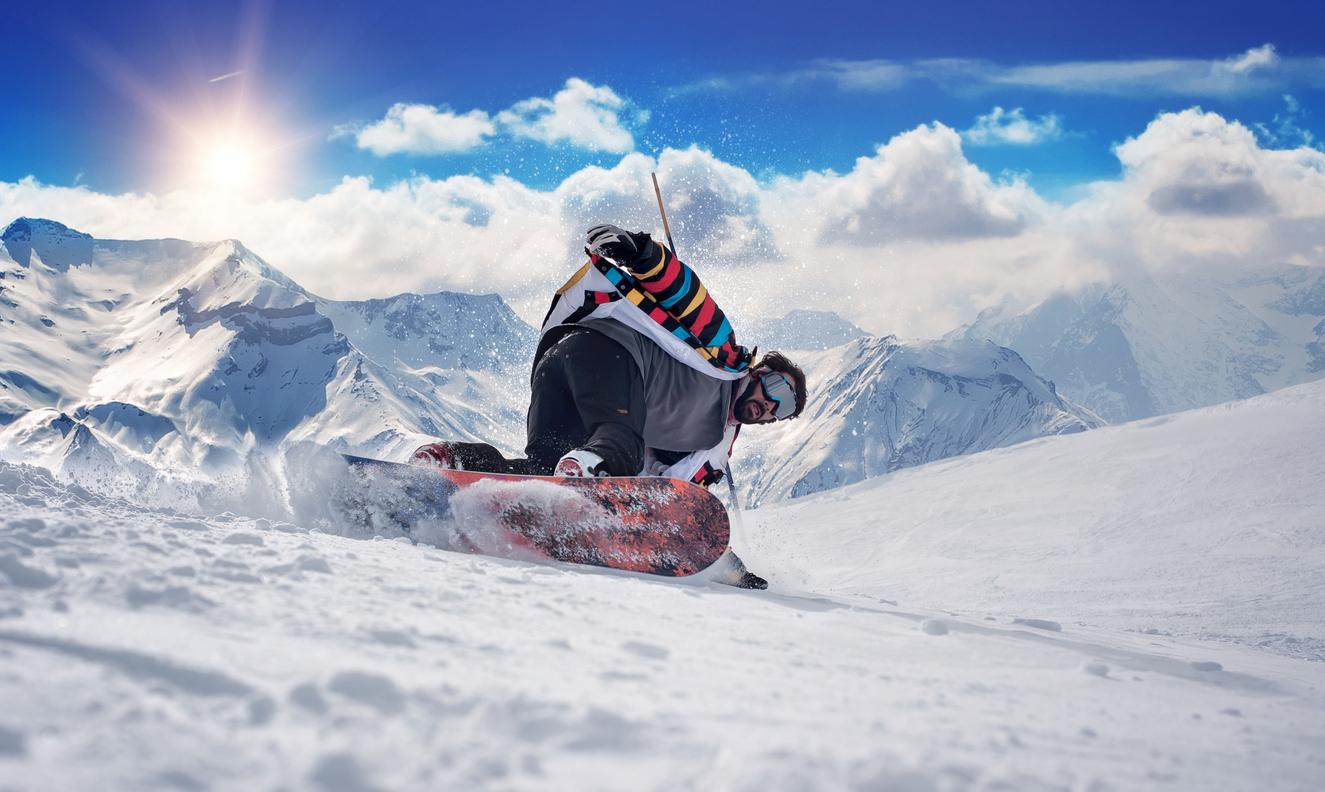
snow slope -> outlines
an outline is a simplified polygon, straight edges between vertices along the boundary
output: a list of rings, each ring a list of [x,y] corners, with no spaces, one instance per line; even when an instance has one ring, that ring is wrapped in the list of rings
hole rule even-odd
[[[736,547],[774,586],[764,593],[563,566],[543,566],[446,553],[402,541],[353,539],[284,521],[222,513],[199,517],[153,510],[57,484],[38,468],[0,465],[0,786],[22,790],[106,788],[500,789],[1316,790],[1325,774],[1325,665],[1320,658],[1325,452],[1304,440],[1325,431],[1325,384],[1312,384],[1237,404],[946,460],[756,512]]]
[[[1325,662],[1325,443],[1325,382],[1316,382],[1245,400],[1064,437],[1048,438],[906,470],[843,489],[759,510],[763,530],[753,535],[747,562],[773,566],[779,583],[825,593],[890,598],[1003,617],[1047,613],[1063,621],[1264,646],[1289,655]]]
[[[1231,277],[1201,271],[1158,277],[1133,272],[1109,284],[1090,286],[1075,294],[1060,294],[1025,312],[1013,315],[1002,309],[990,309],[953,335],[991,341],[1016,349],[1037,372],[1054,381],[1062,395],[1086,406],[1112,422],[1122,422],[1251,396],[1325,376],[1325,268],[1290,265],[1266,266]]]

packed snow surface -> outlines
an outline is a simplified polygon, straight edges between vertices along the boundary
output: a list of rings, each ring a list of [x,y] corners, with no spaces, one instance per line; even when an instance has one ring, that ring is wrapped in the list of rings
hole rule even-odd
[[[449,553],[399,539],[370,540],[352,527],[218,513],[201,516],[149,509],[55,482],[37,467],[0,464],[0,787],[7,789],[499,789],[1318,790],[1325,775],[1325,597],[1320,574],[1325,565],[1325,385],[1315,383],[1234,404],[934,463],[752,513],[735,547],[773,584],[767,593],[564,565],[552,566]]]

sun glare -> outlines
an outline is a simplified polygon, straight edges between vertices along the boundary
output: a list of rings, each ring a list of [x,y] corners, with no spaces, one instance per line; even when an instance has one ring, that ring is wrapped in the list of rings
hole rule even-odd
[[[258,156],[253,146],[242,140],[224,140],[212,142],[205,146],[200,153],[199,171],[203,181],[210,188],[228,192],[242,192],[256,186],[258,171],[257,164]]]
[[[203,191],[219,199],[264,198],[284,188],[288,177],[288,158],[292,138],[282,131],[239,119],[229,119],[219,123],[205,116],[181,127],[178,146],[174,149],[171,181],[175,186]]]

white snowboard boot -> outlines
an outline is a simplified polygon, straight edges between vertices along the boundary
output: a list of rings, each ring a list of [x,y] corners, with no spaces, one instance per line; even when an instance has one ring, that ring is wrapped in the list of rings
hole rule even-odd
[[[603,458],[591,451],[583,449],[575,449],[564,456],[559,460],[552,475],[560,477],[587,478],[608,476]]]

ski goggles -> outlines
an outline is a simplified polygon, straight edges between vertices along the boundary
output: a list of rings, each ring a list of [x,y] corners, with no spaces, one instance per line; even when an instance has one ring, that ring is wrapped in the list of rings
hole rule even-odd
[[[795,412],[795,394],[794,389],[788,377],[780,372],[772,372],[761,375],[760,380],[765,397],[776,405],[773,411],[774,417],[779,420],[791,417]]]

